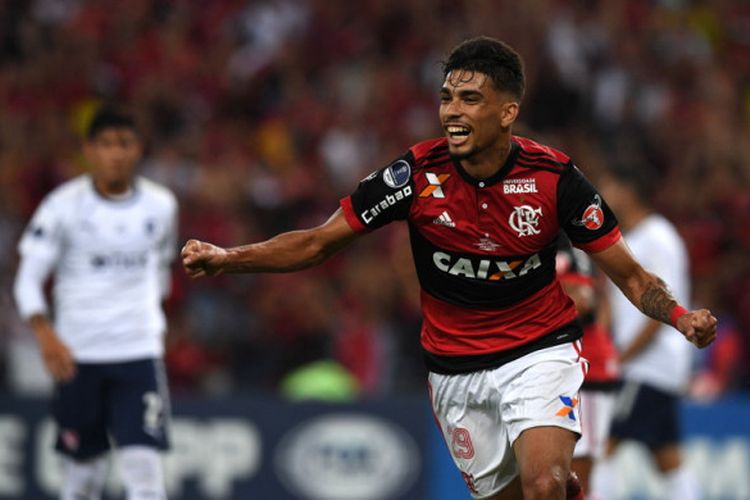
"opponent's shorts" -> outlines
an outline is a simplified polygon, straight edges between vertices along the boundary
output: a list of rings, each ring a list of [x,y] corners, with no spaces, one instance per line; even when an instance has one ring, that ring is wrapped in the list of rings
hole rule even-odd
[[[116,446],[139,445],[150,446],[159,449],[167,449],[169,444],[168,437],[169,401],[165,374],[162,360],[144,359],[132,361],[113,363],[76,363],[76,376],[70,381],[56,385],[52,403],[52,411],[58,430],[55,448],[60,452],[77,460],[84,460],[101,454],[110,449],[110,437]]]
[[[678,443],[680,438],[679,411],[679,397],[675,395],[635,381],[627,381],[617,395],[611,429],[610,436],[619,440],[632,440],[643,444],[652,450],[668,445]]]
[[[582,430],[582,434],[574,450],[574,458],[589,457],[596,459],[602,458],[605,453],[614,408],[616,393],[612,391],[602,391],[586,389],[580,389],[580,419]]]
[[[522,432],[530,428],[555,425],[581,435],[578,394],[588,364],[580,355],[580,340],[536,351],[494,369],[456,375],[429,374],[430,396],[435,416],[456,465],[460,471],[473,497],[478,499],[490,497],[506,487],[520,472],[512,446]]]

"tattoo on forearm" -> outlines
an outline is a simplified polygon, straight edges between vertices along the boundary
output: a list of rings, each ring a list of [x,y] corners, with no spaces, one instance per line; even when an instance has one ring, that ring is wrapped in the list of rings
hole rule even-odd
[[[656,278],[656,283],[650,283],[641,297],[640,303],[642,312],[647,315],[657,320],[664,322],[669,323],[670,319],[670,314],[673,308],[677,303],[671,294],[666,284],[660,278]]]

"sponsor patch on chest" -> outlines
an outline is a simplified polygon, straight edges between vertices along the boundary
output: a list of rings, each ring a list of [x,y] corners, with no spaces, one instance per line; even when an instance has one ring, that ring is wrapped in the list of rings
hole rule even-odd
[[[536,179],[532,178],[519,178],[517,179],[507,179],[503,181],[503,194],[516,194],[537,193]]]
[[[474,279],[493,281],[513,279],[525,275],[531,271],[542,266],[541,258],[538,253],[527,257],[509,261],[504,260],[463,257],[455,256],[443,251],[436,251],[433,255],[433,262],[436,268],[451,275]]]

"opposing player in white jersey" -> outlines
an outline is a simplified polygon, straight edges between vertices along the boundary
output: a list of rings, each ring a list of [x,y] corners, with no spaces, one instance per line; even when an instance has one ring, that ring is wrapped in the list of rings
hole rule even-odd
[[[611,286],[612,330],[620,356],[624,384],[617,398],[610,435],[609,454],[613,454],[620,443],[627,440],[637,442],[645,446],[653,457],[656,468],[666,481],[669,499],[691,500],[699,497],[697,483],[682,466],[680,447],[679,399],[686,393],[690,376],[692,349],[672,329],[645,316],[632,306],[615,286]],[[655,183],[649,172],[626,169],[614,169],[602,185],[602,191],[620,220],[626,242],[635,256],[646,269],[657,271],[681,304],[690,303],[690,291],[688,258],[685,246],[675,227],[665,218],[652,210],[650,204]],[[600,491],[605,499],[614,496],[615,469],[610,459],[602,469]]]
[[[159,450],[168,447],[167,423],[169,407],[161,358],[166,322],[160,303],[169,291],[169,265],[175,254],[177,207],[176,199],[168,189],[133,174],[143,151],[132,117],[117,110],[103,108],[92,118],[83,149],[92,170],[55,188],[40,204],[19,244],[21,260],[15,283],[15,295],[20,315],[30,322],[47,368],[56,381],[52,410],[58,429],[56,449],[64,455],[64,482],[60,498],[67,500],[93,500],[101,497],[107,473],[111,443],[117,448],[119,467],[129,500],[166,498]],[[49,309],[44,292],[45,281],[54,274],[53,309]]]

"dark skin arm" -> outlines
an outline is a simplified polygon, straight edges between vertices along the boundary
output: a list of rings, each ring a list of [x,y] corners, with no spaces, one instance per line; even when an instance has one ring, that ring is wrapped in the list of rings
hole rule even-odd
[[[226,273],[289,272],[305,269],[319,264],[354,241],[359,236],[346,221],[342,210],[338,209],[324,224],[313,228],[283,233],[265,241],[226,249],[204,242],[192,239],[187,242],[181,252],[184,268],[192,279]]]
[[[672,296],[666,284],[657,276],[645,270],[635,259],[624,241],[620,240],[604,251],[591,254],[591,258],[603,270],[625,295],[641,312],[655,320],[671,325],[670,315],[677,302]],[[700,309],[683,314],[677,321],[676,328],[691,342],[700,348],[708,346],[716,337],[717,320],[708,309]]]

